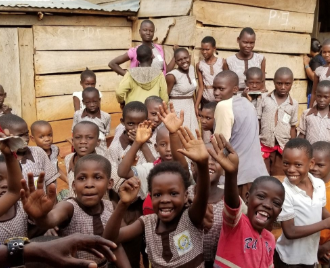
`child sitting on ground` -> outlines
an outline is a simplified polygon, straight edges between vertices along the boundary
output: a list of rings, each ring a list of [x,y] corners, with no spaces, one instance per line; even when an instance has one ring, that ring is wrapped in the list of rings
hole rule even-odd
[[[205,143],[211,142],[210,141],[212,134],[213,136],[214,126],[214,114],[217,104],[217,102],[213,101],[215,102],[209,102],[203,105],[203,106],[199,112],[200,121],[202,130],[203,130],[203,139]]]
[[[246,75],[246,79],[245,81],[246,87],[242,93],[242,96],[247,98],[253,104],[255,108],[257,108],[258,104],[261,100],[261,95],[264,90],[264,83],[263,74],[260,68],[256,67],[252,67],[247,70]]]
[[[315,162],[314,166],[310,169],[310,173],[316,178],[320,178],[324,181],[326,190],[326,204],[325,208],[330,212],[330,143],[323,141],[319,141],[311,145],[313,148],[313,157]],[[329,264],[330,240],[330,230],[327,229],[320,232],[320,239],[318,253],[318,259],[320,263],[325,264]],[[325,266],[328,268],[328,265]]]
[[[330,140],[329,127],[330,129],[330,111],[329,107],[330,103],[330,81],[326,80],[322,80],[318,85],[316,91],[316,105],[312,108],[307,109],[302,113],[298,130],[300,132],[299,137],[301,138],[305,138],[312,144],[318,141],[325,141],[329,142]]]
[[[80,78],[80,85],[82,86],[83,90],[86,88],[91,87],[96,87],[96,77],[95,73],[87,68],[86,69],[86,70],[81,73]],[[84,91],[78,91],[80,92],[74,92],[73,95],[73,100],[74,108],[75,112],[79,110],[84,110],[85,108],[85,103],[84,105],[83,101],[82,92]],[[99,94],[101,100],[102,97],[102,94],[99,90]]]
[[[155,214],[143,216],[132,224],[128,226],[121,228],[120,221],[123,217],[128,206],[137,197],[140,187],[140,181],[134,177],[124,182],[120,188],[119,193],[121,199],[113,214],[109,220],[104,232],[104,237],[117,242],[124,241],[128,241],[139,235],[145,233],[146,237],[147,253],[152,266],[155,267],[178,267],[184,265],[191,267],[204,267],[203,248],[203,232],[201,226],[206,210],[209,190],[208,154],[197,129],[196,132],[198,139],[196,140],[188,128],[181,127],[178,134],[185,150],[179,148],[179,152],[188,157],[195,162],[200,176],[197,184],[196,193],[193,204],[187,209],[185,205],[187,201],[187,190],[189,183],[189,173],[185,171],[179,163],[173,162],[165,162],[155,166],[150,173],[148,179],[148,186],[152,199],[153,207]]]
[[[91,87],[84,89],[82,94],[83,102],[86,107],[84,110],[80,110],[76,111],[73,118],[73,122],[72,129],[78,123],[82,121],[90,121],[96,124],[99,128],[99,138],[100,142],[97,148],[100,151],[99,154],[105,154],[107,150],[106,138],[110,131],[111,118],[109,114],[100,110],[100,97],[99,92],[95,87]]]
[[[291,139],[296,138],[296,125],[298,121],[298,102],[289,95],[293,82],[293,73],[288,67],[281,67],[275,72],[274,80],[275,90],[270,93],[265,93],[262,97],[261,101],[257,108],[257,113],[260,126],[260,137],[261,149],[265,164],[270,175],[276,176],[284,174],[282,166],[282,152],[286,143]]]
[[[0,116],[1,116],[5,114],[16,114],[13,110],[12,108],[5,104],[4,103],[6,96],[7,98],[7,93],[5,91],[2,85],[0,85]]]
[[[283,204],[282,211],[277,220],[281,222],[281,226],[283,230],[283,234],[278,238],[274,258],[274,267],[277,268],[294,266],[295,267],[301,267],[312,268],[317,261],[317,253],[320,236],[319,231],[330,228],[330,214],[326,209],[326,200],[325,185],[322,180],[314,177],[309,171],[314,166],[315,162],[313,158],[313,149],[310,143],[306,139],[297,138],[289,141],[286,145],[283,152],[283,167],[286,177],[283,183],[285,190],[285,200]]]
[[[32,173],[35,182],[35,184],[41,172],[45,172],[45,180],[44,178],[45,185],[47,192],[50,184],[56,182],[56,180],[60,175],[57,170],[55,166],[51,163],[48,156],[45,151],[41,148],[36,146],[28,146],[29,140],[29,132],[28,127],[25,121],[20,117],[16,115],[10,114],[6,114],[0,117],[0,126],[4,129],[8,129],[13,136],[17,136],[22,138],[25,143],[25,147],[20,149],[16,151],[17,158],[21,164],[23,177],[26,181],[28,178],[28,173]]]
[[[222,167],[225,171],[224,208],[222,213],[223,223],[214,264],[214,268],[245,267],[272,267],[275,244],[274,235],[265,229],[274,222],[281,211],[285,193],[283,186],[276,178],[268,176],[263,176],[256,179],[246,195],[246,203],[248,207],[247,215],[242,214],[242,203],[239,197],[237,184],[238,164],[239,160],[237,154],[221,134],[215,134],[211,141],[215,151],[209,150],[211,155]]]
[[[66,175],[58,166],[58,160],[59,150],[58,146],[54,145],[53,142],[53,131],[51,126],[48,121],[38,120],[40,121],[36,121],[31,125],[30,130],[31,128],[31,133],[30,137],[33,142],[35,142],[36,145],[44,150],[48,156],[53,165],[54,165],[60,174],[60,179],[67,183],[68,183]]]
[[[59,236],[67,236],[74,233],[102,235],[104,228],[114,209],[113,205],[110,201],[102,199],[108,189],[111,189],[113,181],[110,178],[111,170],[111,166],[108,160],[102,156],[95,154],[91,154],[80,158],[77,162],[74,169],[74,177],[73,188],[76,194],[76,198],[71,198],[65,201],[59,202],[53,209],[53,203],[56,196],[55,186],[51,187],[46,197],[42,187],[42,180],[38,182],[36,191],[27,187],[27,182],[22,183],[21,199],[23,204],[24,209],[37,225],[46,228],[50,228],[59,227]],[[98,267],[107,267],[107,260],[104,258],[98,258],[87,252],[77,251],[78,258],[84,259],[93,260],[98,264]],[[129,266],[127,258],[122,256],[117,261],[117,266],[125,268]]]
[[[128,103],[132,101],[139,101],[144,102],[147,97],[152,96],[158,96],[167,103],[168,101],[167,86],[164,74],[162,72],[159,68],[151,66],[153,59],[153,54],[151,49],[146,45],[142,45],[137,48],[137,59],[139,62],[139,67],[132,68],[127,71],[120,83],[116,91],[116,97],[118,102],[123,106]]]

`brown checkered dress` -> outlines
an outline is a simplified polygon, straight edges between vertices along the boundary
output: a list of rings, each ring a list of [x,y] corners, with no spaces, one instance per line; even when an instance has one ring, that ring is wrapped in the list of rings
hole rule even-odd
[[[66,201],[61,202],[68,202],[72,204],[74,208],[74,212],[69,225],[59,230],[59,236],[67,236],[72,234],[77,233],[92,235],[102,235],[106,224],[112,214],[114,210],[113,205],[110,201],[106,200],[102,200],[103,209],[101,213],[96,215],[90,215],[85,212],[79,205],[75,200],[70,198]],[[83,259],[92,260],[101,265],[98,267],[106,267],[107,263],[105,259],[96,258],[95,256],[89,253],[82,251],[77,251],[78,258]]]
[[[148,256],[153,268],[167,267],[168,268],[180,267],[199,268],[204,268],[203,245],[203,231],[195,227],[191,221],[188,214],[188,208],[183,212],[177,227],[162,233],[158,233],[156,229],[159,224],[159,220],[156,214],[152,214],[140,217],[140,221],[144,226],[147,251]]]

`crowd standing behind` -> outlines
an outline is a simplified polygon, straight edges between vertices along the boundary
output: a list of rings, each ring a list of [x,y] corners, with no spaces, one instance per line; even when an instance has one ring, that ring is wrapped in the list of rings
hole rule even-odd
[[[65,157],[66,173],[58,167],[59,148],[53,142],[53,129],[47,121],[36,121],[30,127],[4,102],[7,94],[0,84],[0,203],[0,243],[8,243],[7,238],[23,239],[22,237],[44,241],[54,240],[56,236],[72,237],[73,241],[65,246],[65,251],[49,253],[63,260],[63,254],[70,256],[61,263],[73,263],[76,257],[92,267],[141,267],[186,267],[227,268],[238,267],[313,268],[318,264],[329,268],[330,250],[330,121],[330,40],[325,40],[322,45],[312,40],[313,61],[304,60],[306,73],[314,83],[308,87],[311,94],[310,106],[298,119],[298,102],[289,95],[294,82],[293,72],[284,65],[275,72],[273,88],[265,88],[266,57],[253,51],[257,38],[253,29],[248,27],[243,29],[237,39],[240,51],[225,59],[217,56],[216,39],[207,35],[201,42],[202,60],[193,66],[187,49],[174,46],[174,56],[167,65],[162,46],[153,42],[155,27],[152,21],[144,20],[138,29],[143,43],[110,61],[109,66],[123,78],[116,91],[116,98],[122,109],[122,117],[109,148],[106,141],[110,131],[111,115],[101,110],[101,92],[96,89],[96,74],[87,68],[80,75],[81,92],[73,92],[72,152]],[[51,258],[46,260],[39,255],[29,253],[30,245],[25,245],[27,267],[36,267],[40,264],[58,265],[58,261]],[[15,260],[0,247],[0,261],[7,266],[23,264],[23,257]],[[280,224],[283,232],[276,242],[271,231],[275,224]],[[56,193],[56,182],[58,178],[68,183],[68,188]],[[129,70],[121,69],[120,64],[130,60]],[[45,247],[58,244],[54,242],[45,242]],[[100,236],[97,247],[93,235]],[[30,139],[38,146],[28,146]],[[81,234],[79,240],[73,233]],[[72,251],[74,241],[78,246]]]

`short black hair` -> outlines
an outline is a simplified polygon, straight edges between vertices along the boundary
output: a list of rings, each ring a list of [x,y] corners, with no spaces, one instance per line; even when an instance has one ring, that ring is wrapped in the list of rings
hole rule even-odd
[[[330,158],[330,143],[325,141],[319,141],[312,144],[313,151],[320,151],[325,152]]]
[[[73,128],[72,133],[74,133],[76,128],[79,126],[82,126],[94,128],[97,133],[97,139],[99,136],[99,131],[100,131],[98,126],[93,122],[89,121],[80,121],[80,122],[76,124]]]
[[[293,138],[295,139],[290,139],[286,144],[284,149],[283,152],[287,149],[297,149],[304,150],[310,160],[311,159],[313,158],[313,148],[309,141],[305,139],[299,138]]]
[[[257,67],[252,67],[248,69],[246,73],[246,80],[247,80],[251,77],[257,76],[261,78],[261,79],[263,78],[263,74],[261,69]]]
[[[187,49],[185,48],[177,48],[174,52],[174,58],[175,58],[177,54],[181,52],[186,52],[189,56],[189,53]]]
[[[0,83],[0,90],[3,90],[5,93],[5,91],[2,85]]]
[[[6,129],[11,130],[12,128],[13,127],[20,124],[25,124],[27,125],[24,119],[16,115],[12,114],[5,114],[0,117],[0,125],[3,130]]]
[[[330,81],[328,80],[323,80],[319,82],[317,86],[317,89],[326,88],[330,89]]]
[[[95,153],[91,154],[86,155],[79,159],[75,165],[74,170],[74,177],[78,173],[81,167],[85,162],[89,161],[93,161],[98,163],[102,165],[103,166],[103,170],[109,179],[111,178],[111,164],[109,161],[109,160],[102,156]]]
[[[319,40],[315,38],[311,38],[311,51],[316,53],[319,52],[320,52],[322,46],[321,45]]]
[[[274,79],[279,76],[284,76],[288,75],[292,77],[293,80],[293,73],[291,69],[287,67],[281,67],[275,72]]]
[[[80,76],[80,80],[83,81],[88,78],[90,77],[94,79],[96,82],[96,76],[94,72],[86,67],[86,70],[83,71]]]
[[[150,172],[147,178],[148,184],[148,189],[151,194],[152,190],[152,181],[154,177],[158,175],[163,173],[167,173],[178,174],[182,179],[185,189],[186,191],[190,185],[190,176],[189,172],[184,169],[178,162],[170,161],[168,162],[163,162],[155,166]]]
[[[144,103],[145,105],[146,106],[151,103],[155,102],[160,104],[160,106],[163,102],[163,100],[158,96],[150,96],[146,98]]]
[[[250,27],[246,27],[242,29],[239,35],[239,39],[240,38],[245,34],[243,33],[247,33],[249,35],[255,35],[255,31]]]
[[[256,178],[253,182],[249,190],[249,193],[252,194],[261,183],[268,182],[274,182],[272,183],[277,184],[282,190],[284,194],[285,192],[285,190],[283,185],[277,178],[270,176],[261,176],[257,178]]]
[[[151,24],[155,29],[155,26],[153,22],[154,21],[148,20],[150,19],[146,19],[142,21],[140,25],[140,29],[141,28],[143,24]]]
[[[37,121],[36,121],[32,124],[30,128],[31,130],[31,134],[34,135],[34,133],[35,129],[41,126],[49,126],[51,129],[51,127],[50,123],[44,120],[39,120]]]
[[[144,63],[150,61],[152,58],[153,53],[152,52],[151,48],[149,46],[142,44],[137,49],[137,59],[140,63]]]
[[[218,103],[219,102],[213,101],[214,102],[209,102],[203,105],[202,111],[204,109],[208,109],[213,111],[214,112]]]
[[[236,73],[230,70],[225,70],[219,73],[215,76],[214,80],[218,78],[222,78],[229,79],[233,84],[234,82],[234,86],[238,86],[239,82],[239,79]]]
[[[325,39],[322,44],[322,47],[328,45],[330,45],[330,38],[326,39]]]
[[[93,87],[88,87],[84,89],[82,93],[82,97],[84,98],[84,95],[87,93],[93,93],[93,92],[97,94],[99,97],[100,99],[100,95],[99,90]]]
[[[216,47],[216,40],[211,36],[207,36],[203,38],[201,42],[202,43],[209,43],[213,46],[211,47]]]
[[[123,118],[124,120],[127,114],[127,113],[134,112],[140,112],[145,113],[146,120],[148,116],[148,111],[146,107],[142,102],[136,101],[132,101],[125,105],[123,111]]]

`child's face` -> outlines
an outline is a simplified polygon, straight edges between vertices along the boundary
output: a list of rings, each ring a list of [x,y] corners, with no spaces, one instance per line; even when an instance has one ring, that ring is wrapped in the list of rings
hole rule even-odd
[[[80,81],[80,83],[83,89],[90,87],[95,87],[96,85],[96,80],[92,77],[86,77],[84,80]]]
[[[161,122],[158,117],[157,112],[159,112],[159,105],[163,105],[157,102],[149,102],[147,106],[146,105],[148,112],[148,120],[150,120],[152,124],[152,128],[153,130],[157,128],[160,124]]]
[[[275,183],[269,181],[265,181],[258,184],[252,193],[247,193],[246,197],[248,209],[248,213],[247,215],[253,228],[260,233],[265,228],[274,222],[280,213],[281,211],[285,196],[285,193],[281,187]]]
[[[186,51],[181,51],[177,53],[175,57],[175,61],[179,68],[186,71],[189,70],[190,64],[190,57],[188,52]]]
[[[32,141],[34,141],[38,147],[40,147],[45,150],[51,149],[50,148],[53,142],[53,133],[52,129],[50,125],[40,125],[35,128],[33,132],[35,132],[31,136]]]
[[[0,106],[2,106],[6,97],[6,93],[2,87],[0,85]]]
[[[80,168],[75,176],[73,184],[73,189],[76,193],[77,199],[82,204],[87,207],[93,207],[99,205],[101,200],[108,189],[111,189],[111,184],[112,182],[106,173],[102,164],[95,161],[85,161],[80,167]]]
[[[121,122],[125,127],[126,132],[130,131],[131,130],[136,130],[139,124],[146,120],[147,119],[145,113],[143,112],[133,111],[129,111],[131,112],[126,113],[125,118],[121,118]]]
[[[330,156],[327,152],[318,150],[314,150],[313,153],[313,157],[315,162],[314,166],[310,169],[310,172],[314,177],[319,178],[327,182],[330,180]]]
[[[156,142],[155,147],[156,151],[159,153],[160,157],[163,162],[170,161],[172,161],[172,157],[170,143],[169,132],[166,127],[161,127],[157,132]]]
[[[293,77],[290,75],[285,74],[283,75],[279,75],[274,78],[275,92],[279,97],[283,97],[288,95],[288,94],[291,89],[293,82]]]
[[[10,133],[14,136],[17,136],[22,138],[26,144],[26,146],[27,146],[29,142],[29,132],[27,124],[25,122],[23,123],[17,124],[9,129]],[[19,149],[18,152],[22,152],[26,150],[26,147],[25,148]]]
[[[152,191],[151,194],[153,209],[154,211],[162,222],[170,222],[180,215],[184,206],[187,201],[187,192],[184,186],[183,180],[179,174],[175,173],[167,173],[161,173],[157,175],[152,179],[152,183],[151,187]]]
[[[317,107],[321,110],[325,109],[325,108],[329,107],[330,101],[330,88],[326,87],[318,87],[316,91],[316,97]]]
[[[95,128],[88,125],[84,125],[82,124],[80,125],[76,125],[74,129],[73,136],[73,145],[75,150],[80,157],[87,155],[94,152],[96,147],[99,145],[99,140],[98,136],[97,131]]]
[[[330,45],[325,45],[323,46],[322,47],[322,57],[324,58],[327,63],[330,63]]]
[[[143,23],[140,27],[139,32],[142,40],[147,42],[151,42],[153,40],[154,34],[154,30],[155,32],[154,26],[150,23]]]
[[[201,121],[201,125],[202,129],[206,131],[209,130],[213,130],[214,124],[214,111],[211,109],[207,109],[203,108],[199,113],[200,121]]]
[[[1,162],[0,165],[0,199],[8,190],[7,182],[8,176],[7,167],[5,162]]]
[[[256,37],[255,35],[251,35],[245,32],[244,32],[241,38],[239,37],[238,36],[237,41],[239,45],[240,51],[247,55],[251,54],[252,50],[253,51],[255,44]]]
[[[214,55],[216,48],[211,45],[213,44],[209,43],[201,43],[201,52],[204,58],[205,59],[209,59]]]
[[[220,102],[218,101],[230,99],[234,94],[235,93],[237,92],[238,88],[237,86],[233,86],[233,83],[230,82],[228,78],[224,77],[216,77],[213,82],[214,93],[215,101]]]
[[[298,185],[299,184],[306,179],[308,179],[308,174],[309,170],[313,168],[314,164],[314,158],[310,159],[305,151],[306,150],[296,148],[290,149],[292,148],[286,148],[283,152],[282,160],[283,166],[283,170],[290,183],[294,185]]]
[[[97,92],[93,91],[94,92],[87,92],[83,93],[83,102],[86,107],[86,110],[89,112],[96,112],[99,110],[100,104],[100,100],[99,95]]]
[[[257,75],[253,76],[251,76],[246,80],[245,81],[246,85],[249,89],[251,91],[261,91],[263,88],[263,79]]]

